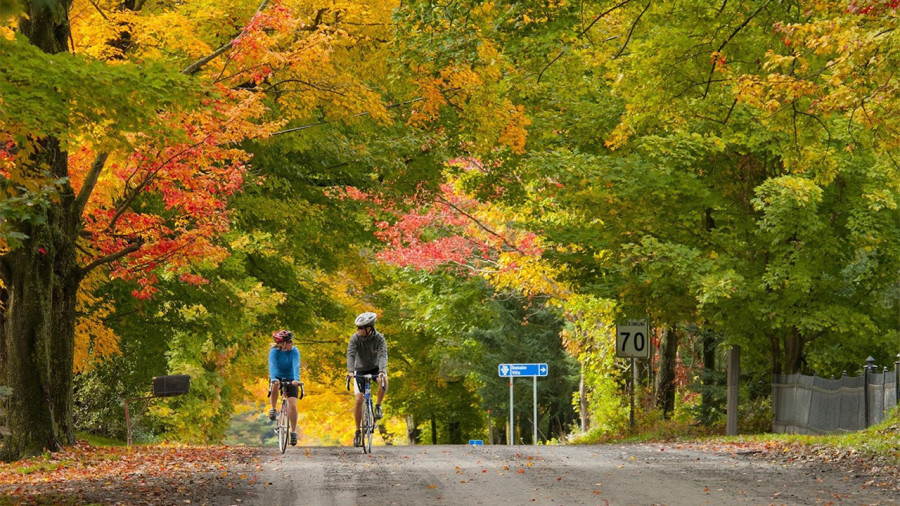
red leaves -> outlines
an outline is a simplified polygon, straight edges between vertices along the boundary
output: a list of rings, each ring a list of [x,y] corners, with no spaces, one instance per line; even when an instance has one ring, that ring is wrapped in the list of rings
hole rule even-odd
[[[205,279],[190,272],[191,264],[203,261],[219,262],[227,252],[216,240],[230,228],[227,207],[228,197],[242,188],[249,154],[232,146],[246,138],[266,136],[270,126],[255,123],[263,111],[257,99],[247,94],[221,89],[222,100],[207,100],[207,108],[178,114],[165,113],[162,118],[171,123],[173,129],[183,131],[183,140],[162,146],[159,141],[135,135],[134,151],[116,159],[111,158],[87,205],[84,220],[84,231],[89,240],[83,265],[125,252],[112,265],[110,277],[135,280],[140,286],[133,292],[136,297],[147,298],[153,295],[159,267],[188,283],[203,283]],[[86,148],[71,153],[70,160],[73,185],[79,190],[96,156],[93,150]]]
[[[161,496],[171,503],[203,498],[205,491],[203,486],[227,478],[221,472],[246,464],[252,456],[252,449],[224,447],[170,447],[164,446],[99,448],[80,442],[74,446],[51,455],[0,465],[0,494],[15,497],[14,501],[49,503],[53,502],[74,503],[90,502],[139,504],[144,503],[159,503]],[[185,487],[184,483],[192,483],[191,487]]]
[[[846,9],[848,13],[873,16],[881,16],[897,10],[900,5],[900,0],[855,0],[850,3]]]
[[[376,236],[386,244],[386,248],[377,256],[380,260],[400,266],[431,271],[449,265],[455,265],[467,268],[466,273],[476,273],[485,265],[490,265],[490,270],[499,272],[514,271],[519,267],[519,263],[511,261],[499,266],[497,259],[501,253],[515,250],[517,254],[526,257],[539,257],[544,251],[538,244],[538,235],[532,232],[518,230],[508,225],[509,218],[501,215],[498,209],[458,192],[451,184],[441,184],[441,192],[412,211],[401,213],[391,206],[382,204],[382,210],[393,215],[393,219],[377,221]],[[364,195],[357,191],[348,191],[348,197],[365,201]],[[496,225],[492,224],[492,220],[500,222]]]

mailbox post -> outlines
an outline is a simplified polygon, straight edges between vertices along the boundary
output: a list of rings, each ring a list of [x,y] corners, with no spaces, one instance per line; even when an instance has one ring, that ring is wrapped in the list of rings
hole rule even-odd
[[[162,397],[169,397],[181,395],[188,393],[190,388],[190,375],[171,375],[169,376],[161,376],[153,378],[153,394],[149,396],[128,399],[127,396],[124,400],[125,419],[127,432],[127,445],[132,446],[132,419],[130,414],[129,403],[142,400],[145,401],[135,417],[140,416],[147,407],[151,399]]]

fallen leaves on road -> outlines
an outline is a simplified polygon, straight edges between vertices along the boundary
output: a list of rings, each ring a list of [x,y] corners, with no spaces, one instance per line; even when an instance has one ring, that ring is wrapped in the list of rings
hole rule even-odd
[[[235,468],[248,466],[252,460],[252,448],[220,446],[207,446],[201,447],[173,445],[122,447],[94,447],[84,442],[78,442],[75,446],[66,448],[59,452],[6,464],[0,464],[0,503],[3,497],[11,498],[14,503],[48,504],[65,503],[126,503],[130,504],[189,503],[208,502],[223,485],[236,496],[240,481],[247,475],[230,472]]]
[[[779,462],[785,465],[826,465],[830,467],[837,467],[871,477],[875,486],[900,490],[900,466],[895,458],[892,462],[889,458],[864,453],[854,448],[846,448],[825,444],[809,444],[793,441],[767,440],[769,441],[752,441],[693,443],[685,446],[690,448],[730,454],[735,456],[760,458],[774,463]]]

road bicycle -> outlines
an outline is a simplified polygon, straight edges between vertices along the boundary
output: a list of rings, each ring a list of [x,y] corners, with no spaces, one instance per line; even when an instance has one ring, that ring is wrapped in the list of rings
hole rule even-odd
[[[372,442],[375,429],[375,419],[370,385],[372,380],[378,378],[379,375],[365,374],[363,375],[356,375],[355,378],[363,379],[363,393],[364,399],[363,406],[363,410],[360,429],[361,431],[361,441],[364,453],[372,454]],[[348,376],[347,381],[347,389],[350,390],[350,382],[352,378]],[[382,383],[382,388],[387,388]]]
[[[293,380],[289,379],[281,378],[273,381],[273,383],[279,383],[279,388],[281,396],[281,406],[276,419],[276,425],[274,429],[278,440],[278,446],[281,452],[285,453],[290,436],[289,406],[287,392],[287,387],[290,386]],[[298,401],[304,397],[304,383],[299,381]],[[269,394],[271,396],[271,388]]]

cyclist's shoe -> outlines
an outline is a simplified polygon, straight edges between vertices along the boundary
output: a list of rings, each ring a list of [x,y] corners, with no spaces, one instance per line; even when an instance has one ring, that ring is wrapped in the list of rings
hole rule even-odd
[[[354,447],[360,447],[362,444],[362,435],[360,430],[358,428],[355,433],[353,444]]]
[[[383,413],[382,409],[381,404],[376,404],[375,409],[375,419],[378,420],[382,418],[383,417]]]
[[[268,415],[269,419],[273,422],[276,418],[276,410],[273,408],[269,410]]]
[[[290,435],[290,442],[291,446],[296,446],[297,444],[298,436],[296,432],[291,432]]]

